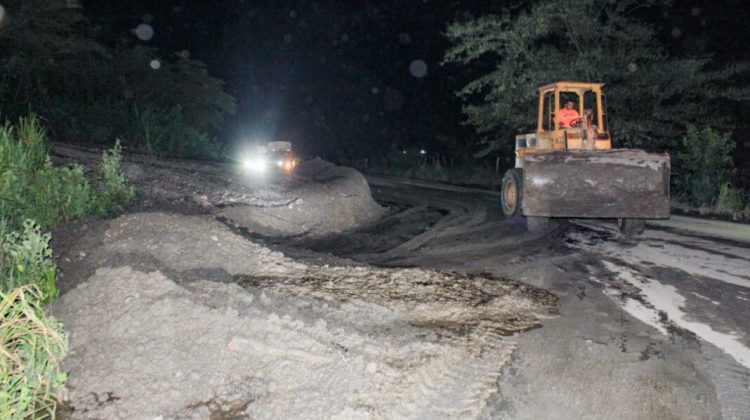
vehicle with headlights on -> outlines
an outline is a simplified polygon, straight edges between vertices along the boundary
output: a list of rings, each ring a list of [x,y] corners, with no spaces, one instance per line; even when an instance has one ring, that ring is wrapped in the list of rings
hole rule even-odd
[[[295,169],[299,162],[299,160],[292,152],[292,143],[287,141],[274,141],[267,144],[268,157],[272,165],[286,172],[291,172]]]
[[[245,155],[241,160],[242,167],[245,171],[259,175],[276,172],[288,174],[292,173],[299,163],[299,159],[292,153],[291,146],[291,142],[281,141],[274,141],[258,147],[250,153]]]

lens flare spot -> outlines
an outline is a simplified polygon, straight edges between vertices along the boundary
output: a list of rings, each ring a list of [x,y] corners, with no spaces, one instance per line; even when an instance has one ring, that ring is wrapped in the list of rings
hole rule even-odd
[[[427,73],[427,64],[422,60],[415,60],[411,62],[409,69],[411,75],[417,78],[423,78]]]
[[[154,34],[154,30],[152,26],[146,23],[140,23],[133,31],[137,38],[143,41],[147,41],[151,40]]]

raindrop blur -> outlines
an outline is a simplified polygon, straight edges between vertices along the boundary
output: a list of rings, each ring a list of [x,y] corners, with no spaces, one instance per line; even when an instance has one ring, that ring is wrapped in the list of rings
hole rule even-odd
[[[373,87],[371,90],[372,94],[374,94],[374,95],[379,93],[379,89],[377,87]]]
[[[343,34],[341,37],[341,41],[344,42],[348,42],[349,38],[350,37],[346,34]]]
[[[138,38],[143,41],[148,41],[154,36],[154,31],[150,24],[142,23],[136,27],[133,31]]]
[[[691,14],[694,16],[698,16],[701,12],[700,8],[698,7],[693,7],[691,10]]]
[[[295,19],[298,15],[296,11],[294,10],[292,10],[289,12],[289,16],[291,19]]]
[[[706,24],[706,20],[701,20],[700,22],[701,26],[704,26],[705,28]]]
[[[294,37],[290,34],[285,34],[283,40],[284,38],[284,42],[288,44],[292,42],[293,38]]]
[[[405,45],[410,43],[411,41],[411,36],[407,33],[400,33],[398,36],[399,41],[400,43]]]
[[[680,28],[675,27],[674,29],[673,27],[672,33],[671,31],[672,36],[676,38],[681,36],[682,33]]]
[[[633,72],[637,71],[638,67],[636,63],[632,62],[630,63],[629,63],[627,67],[630,72]]]
[[[150,67],[155,70],[156,70],[160,69],[161,65],[160,61],[157,59],[155,59],[150,62]]]
[[[425,76],[427,72],[427,65],[424,61],[420,60],[415,60],[411,62],[409,70],[413,77],[421,78]]]
[[[3,24],[5,16],[5,10],[1,4],[0,6],[0,26]]]
[[[189,58],[190,56],[190,51],[186,49],[185,49],[181,51],[181,56],[184,58]]]

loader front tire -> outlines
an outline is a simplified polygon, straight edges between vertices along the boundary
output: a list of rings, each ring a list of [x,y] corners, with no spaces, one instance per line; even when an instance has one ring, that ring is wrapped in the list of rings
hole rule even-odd
[[[504,214],[507,218],[511,218],[522,215],[523,189],[523,173],[521,168],[514,168],[507,171],[504,176],[502,182],[501,199],[502,209]]]

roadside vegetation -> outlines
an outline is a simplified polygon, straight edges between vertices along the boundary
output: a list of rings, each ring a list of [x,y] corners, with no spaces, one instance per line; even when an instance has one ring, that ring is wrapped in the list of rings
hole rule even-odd
[[[708,211],[724,214],[740,214],[745,218],[750,218],[750,199],[747,191],[743,191],[736,186],[737,178],[734,162],[731,154],[736,146],[728,133],[720,133],[710,128],[700,130],[691,126],[681,141],[680,150],[674,155],[673,166],[673,200],[680,204]]]
[[[134,198],[134,189],[127,184],[121,169],[121,148],[118,141],[112,149],[104,151],[99,173],[89,180],[80,166],[56,167],[51,163],[46,144],[46,133],[36,116],[20,119],[16,125],[7,123],[0,128],[0,418],[17,419],[36,418],[54,415],[56,404],[55,390],[65,382],[65,374],[59,371],[59,364],[67,349],[67,336],[59,322],[45,316],[42,305],[53,302],[58,296],[56,281],[57,267],[53,259],[48,230],[56,224],[87,216],[105,216],[127,205]]]

